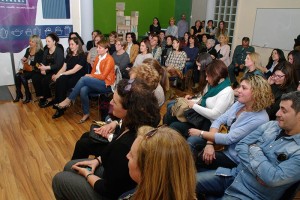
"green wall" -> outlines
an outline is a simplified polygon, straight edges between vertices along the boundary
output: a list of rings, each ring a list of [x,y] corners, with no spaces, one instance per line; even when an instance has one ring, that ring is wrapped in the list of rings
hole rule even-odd
[[[152,22],[153,17],[158,17],[162,28],[167,28],[169,19],[173,15],[177,20],[180,19],[180,15],[185,12],[188,20],[191,12],[191,0],[184,0],[186,1],[178,0],[151,0],[153,1],[145,0],[94,0],[94,29],[100,29],[104,34],[111,32],[112,30],[116,30],[116,12],[115,8],[116,6],[116,2],[125,2],[125,16],[131,15],[131,11],[139,11],[139,23],[138,28],[139,36],[144,35],[149,29],[149,27]]]

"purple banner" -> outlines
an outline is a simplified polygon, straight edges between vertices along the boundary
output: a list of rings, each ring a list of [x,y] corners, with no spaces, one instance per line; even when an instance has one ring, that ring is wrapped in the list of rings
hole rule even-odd
[[[14,25],[31,26],[35,25],[36,15],[37,0],[0,0],[0,26],[12,26]],[[0,30],[0,53],[9,52],[15,52],[13,53],[19,52],[27,46],[28,46],[28,39],[18,40],[4,40],[3,37],[8,36],[8,31],[2,27]]]

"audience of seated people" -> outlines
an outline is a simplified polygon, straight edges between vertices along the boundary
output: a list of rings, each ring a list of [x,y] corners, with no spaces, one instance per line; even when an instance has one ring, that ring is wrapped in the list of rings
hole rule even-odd
[[[116,41],[116,40],[118,37],[118,35],[116,31],[112,31],[111,33],[110,31],[109,38],[109,46],[110,44],[109,53],[110,55],[114,55],[113,54],[116,50],[116,45],[115,47]]]
[[[300,91],[284,94],[281,99],[280,107],[276,114],[278,121],[271,121],[255,128],[243,139],[236,145],[237,157],[240,161],[237,167],[232,169],[220,167],[215,170],[204,171],[197,174],[197,184],[196,189],[199,200],[204,199],[202,195],[204,194],[206,199],[268,199],[272,200],[283,199],[292,199],[299,187],[300,175],[299,161],[300,157],[299,135],[300,131]]]
[[[114,94],[111,103],[113,110],[113,115],[123,120],[119,135],[103,149],[101,153],[95,159],[75,160],[70,161],[65,167],[63,172],[56,174],[52,181],[52,185],[55,196],[58,199],[116,199],[122,194],[134,188],[136,184],[130,177],[129,173],[127,155],[136,137],[137,132],[140,127],[145,125],[153,127],[157,127],[160,121],[160,117],[158,103],[151,90],[142,82],[138,80],[127,80],[125,79],[120,81]]]
[[[168,91],[170,86],[169,85],[169,79],[165,67],[161,66],[159,62],[156,59],[152,58],[148,58],[143,61],[144,64],[148,64],[149,65],[157,71],[159,75],[160,84],[164,92],[164,94]]]
[[[95,44],[94,45],[89,51],[87,57],[87,62],[88,62],[90,66],[89,66],[91,69],[94,64],[94,62],[97,56],[98,56],[97,49],[97,43],[103,39],[104,39],[104,35],[100,34],[99,34],[95,36],[93,41],[94,41]],[[90,69],[89,70],[90,72]]]
[[[262,67],[261,66],[260,56],[258,53],[254,52],[253,52],[251,53],[250,53],[246,56],[243,67],[247,69],[246,70],[245,73],[244,73],[242,78],[246,78],[250,76],[257,75],[264,77],[264,75],[262,71],[261,70]],[[238,94],[238,82],[235,82],[232,86],[234,90],[235,95],[237,98]]]
[[[161,140],[169,134],[168,138],[176,138],[169,145],[176,145],[175,140],[180,139],[183,147],[190,145],[190,152],[184,151],[185,156],[192,158],[191,151],[195,162],[184,168],[187,174],[195,174],[194,163],[198,171],[197,178],[197,198],[216,196],[254,198],[255,194],[265,198],[268,190],[274,192],[273,185],[281,186],[276,193],[280,195],[299,179],[286,178],[286,183],[281,184],[260,172],[258,164],[255,168],[248,163],[255,162],[254,154],[260,163],[264,159],[274,164],[273,156],[267,155],[266,144],[277,144],[275,136],[270,137],[269,130],[288,145],[289,141],[286,137],[294,137],[295,131],[291,131],[290,126],[298,130],[297,125],[288,122],[299,122],[295,98],[300,94],[293,91],[299,90],[300,53],[296,49],[288,53],[287,62],[282,50],[277,48],[273,50],[266,67],[262,67],[259,54],[252,48],[248,37],[242,38],[242,44],[235,47],[231,63],[229,56],[228,33],[224,21],[219,21],[218,28],[214,28],[212,20],[208,20],[205,33],[200,20],[196,21],[190,32],[185,32],[181,41],[178,37],[178,30],[174,18],[170,18],[169,25],[165,35],[161,29],[158,19],[154,18],[150,30],[149,39],[143,39],[139,44],[134,33],[130,32],[126,34],[126,41],[119,39],[116,32],[112,31],[106,41],[103,35],[96,34],[98,30],[92,31],[92,40],[87,43],[87,59],[84,53],[84,43],[78,32],[70,32],[69,37],[69,45],[65,60],[63,50],[58,47],[59,38],[54,32],[46,36],[46,47],[43,53],[41,40],[36,35],[30,36],[29,46],[20,64],[31,66],[32,71],[22,70],[16,74],[16,102],[23,98],[20,84],[24,85],[26,99],[24,103],[30,102],[31,96],[27,81],[32,79],[36,94],[39,99],[39,106],[43,108],[53,105],[57,112],[51,118],[59,118],[80,93],[83,115],[79,123],[85,122],[89,117],[89,93],[112,93],[112,87],[115,83],[115,64],[119,67],[123,78],[132,79],[120,81],[111,103],[116,120],[94,129],[95,133],[107,138],[109,142],[104,144],[98,143],[89,138],[89,132],[84,133],[76,144],[72,159],[66,166],[64,171],[55,176],[53,180],[53,188],[56,198],[78,198],[88,196],[95,198],[115,199],[121,195],[120,199],[135,199],[152,195],[156,198],[160,195],[171,195],[170,199],[177,195],[176,199],[196,198],[194,193],[196,185],[193,176],[181,176],[177,178],[189,179],[189,192],[183,194],[160,191],[151,179],[146,188],[145,181],[148,173],[143,167],[152,166],[145,162],[152,146],[143,145],[156,137]],[[208,121],[209,126],[197,127],[189,122],[182,122],[172,115],[171,109],[175,101],[168,102],[163,122],[171,127],[156,128],[159,122],[159,108],[166,102],[165,95],[170,88],[169,77],[183,78],[188,69],[193,69],[194,88],[185,97],[189,110],[193,110]],[[244,71],[239,88],[232,90],[239,85],[236,77],[239,71]],[[221,125],[227,126],[228,134],[218,133]],[[184,186],[171,186],[172,180],[165,185],[174,191]],[[157,172],[159,174],[170,168],[159,162],[161,166]],[[214,148],[214,144],[226,146],[223,150],[217,152]],[[231,175],[225,179],[218,177],[224,170]],[[242,188],[237,188],[234,180],[243,180]],[[270,138],[270,142],[257,138],[258,134]],[[120,160],[111,160],[109,154],[114,153]],[[292,163],[297,154],[284,159]],[[76,160],[85,159],[92,155],[97,157],[93,160]],[[51,89],[53,85],[55,90],[55,100],[52,96]],[[88,63],[93,67],[89,75]],[[216,183],[217,187],[211,187],[207,184]],[[253,190],[248,191],[249,184],[253,185]],[[266,122],[278,118],[278,122]],[[139,155],[145,156],[142,163]],[[282,173],[287,173],[284,164]],[[257,182],[262,184],[262,189],[258,187]],[[246,174],[242,175],[241,170],[246,170]],[[151,185],[152,193],[147,194]],[[219,43],[215,46],[215,36]],[[295,169],[289,173],[299,173]],[[172,176],[164,174],[160,178]],[[142,128],[138,130],[143,125],[152,126]],[[84,176],[89,183],[83,182]],[[275,164],[281,166],[281,160]],[[251,182],[245,181],[245,175]],[[164,147],[156,150],[162,152]],[[149,167],[149,171],[157,171]],[[235,104],[234,94],[237,98]],[[285,113],[295,116],[293,118]],[[280,132],[281,128],[286,133]],[[158,140],[154,144],[159,145]],[[179,165],[177,171],[183,165]],[[247,145],[251,146],[248,151]],[[120,152],[121,147],[124,151]]]
[[[290,62],[293,66],[295,68],[297,77],[300,82],[300,51],[294,50],[292,50],[292,51],[288,53],[288,62]]]
[[[195,100],[192,100],[191,96],[186,96],[189,108],[192,109],[209,121],[210,121],[208,125],[202,125],[206,127],[198,127],[195,128],[203,129],[209,128],[210,124],[222,114],[233,104],[234,100],[234,94],[229,81],[227,68],[223,62],[218,60],[215,60],[210,63],[200,60],[200,63],[205,63],[209,65],[205,69],[207,84],[207,86],[203,95]],[[172,115],[171,109],[174,102],[168,104],[167,112],[164,118],[164,123],[168,125],[176,130],[182,134],[186,139],[189,135],[188,130],[196,127],[192,123],[179,121],[179,119]],[[210,57],[203,55],[203,59],[207,59],[210,60]]]
[[[283,94],[291,92],[296,90],[298,83],[295,70],[291,64],[287,62],[285,62],[278,64],[274,69],[272,75],[268,78],[268,82],[271,86],[273,94],[275,98],[275,102],[269,107],[267,109],[268,115],[269,113],[270,120],[276,120],[276,112],[278,111],[281,97]]]
[[[27,48],[25,54],[19,63],[23,65],[23,67],[16,73],[15,78],[16,94],[16,98],[12,101],[15,102],[19,102],[20,99],[23,99],[23,95],[21,89],[21,85],[23,85],[25,92],[25,99],[22,104],[26,104],[30,102],[32,98],[31,93],[29,89],[28,82],[29,79],[31,79],[34,73],[39,73],[38,68],[39,64],[42,62],[44,50],[43,52],[43,45],[41,40],[39,36],[37,35],[31,35],[29,39],[29,48]]]
[[[119,68],[122,75],[122,78],[129,78],[129,76],[128,72],[130,68],[129,69],[130,60],[129,56],[125,50],[126,46],[127,46],[127,42],[122,40],[123,39],[117,39],[115,44],[116,48],[116,50],[112,55],[113,58],[115,63]]]
[[[215,35],[216,29],[213,24],[213,20],[209,20],[208,19],[207,24],[205,28],[205,33],[209,34],[212,39],[215,39]]]
[[[127,45],[125,51],[126,51],[130,58],[130,61],[131,67],[135,61],[136,58],[139,52],[139,45],[136,39],[136,37],[135,33],[131,32],[127,32],[129,33],[126,33],[126,37]]]
[[[186,141],[175,131],[167,127],[160,127],[156,129],[144,126],[138,130],[137,137],[131,147],[131,151],[127,154],[129,173],[131,178],[138,184],[136,188],[124,194],[119,198],[121,200],[136,199],[145,199],[184,200],[188,199],[192,200],[196,200],[195,187],[195,176],[190,175],[196,173],[192,156]]]
[[[183,73],[182,75],[183,70],[185,67],[185,65],[187,57],[186,53],[180,48],[180,43],[179,39],[175,38],[174,39],[172,43],[173,50],[168,56],[165,63],[166,68],[171,77],[179,77],[181,80],[183,77]]]
[[[205,47],[206,49],[206,45],[208,38],[209,40],[209,35],[208,34],[204,34],[203,33],[202,38],[199,42],[198,44],[199,52],[204,52],[202,51]]]
[[[180,46],[183,48],[187,46],[189,41],[190,33],[189,32],[185,32],[182,39],[180,39]]]
[[[262,70],[264,73],[266,78],[268,79],[272,74],[275,67],[276,66],[281,63],[286,61],[286,59],[282,50],[280,49],[273,49],[273,50],[269,58],[269,60],[267,66],[262,68]]]
[[[264,78],[260,76],[251,76],[243,79],[242,78],[241,85],[238,90],[239,95],[238,97],[238,101],[233,104],[228,110],[214,121],[208,131],[193,128],[188,131],[190,136],[187,141],[189,143],[195,158],[197,168],[198,172],[204,169],[215,169],[219,167],[233,168],[237,166],[240,162],[235,149],[236,144],[243,138],[259,126],[269,121],[268,115],[265,109],[272,103],[273,97],[270,86]],[[218,144],[225,145],[225,150],[221,151],[215,151],[213,144]],[[228,127],[228,134],[219,133],[220,126],[223,124]]]
[[[223,35],[221,34],[218,38],[219,45],[218,43],[215,47],[215,48],[217,52],[217,56],[216,59],[218,59],[224,62],[227,67],[230,65],[230,56],[229,58],[230,50],[230,46],[228,44],[229,39],[227,35]]]
[[[47,48],[44,50],[43,59],[39,66],[38,65],[38,70],[32,76],[32,82],[34,86],[36,94],[36,95],[39,99],[39,105],[42,109],[43,108],[53,105],[54,103],[51,92],[50,85],[52,82],[52,76],[58,72],[63,65],[64,61],[64,54],[63,49],[57,46],[59,40],[58,36],[54,33],[49,33],[46,38],[46,42]]]
[[[168,26],[165,34],[168,35],[170,35],[174,37],[178,38],[178,28],[175,24],[175,18],[173,17],[172,16],[169,20],[169,26]]]
[[[143,39],[140,43],[140,54],[138,54],[133,65],[133,67],[136,66],[140,65],[143,61],[144,60],[147,58],[153,58],[151,45],[149,40],[147,39]]]
[[[194,70],[193,75],[193,79],[194,85],[192,88],[194,92],[199,94],[194,96],[198,96],[203,96],[205,91],[204,91],[207,85],[206,75],[206,71],[207,65],[211,63],[213,59],[209,53],[203,52],[205,53],[200,53],[196,60],[196,67]]]
[[[86,47],[88,52],[89,51],[90,51],[91,48],[96,47],[97,47],[97,43],[95,41],[95,37],[100,34],[102,34],[100,30],[94,30],[91,35],[92,35],[92,40],[88,41]]]
[[[69,50],[64,63],[60,70],[55,74],[52,75],[52,79],[55,84],[55,98],[54,102],[57,103],[61,102],[66,98],[67,94],[67,92],[71,90],[76,84],[80,78],[84,76],[88,71],[88,67],[86,57],[84,51],[83,51],[81,42],[78,38],[74,37],[69,40]],[[52,117],[54,119],[59,117],[63,115],[64,113],[64,109],[60,109],[58,106],[57,109],[55,113]]]
[[[160,34],[161,28],[159,20],[157,17],[155,17],[153,18],[153,22],[149,27],[149,32],[152,33],[156,34]]]
[[[200,52],[200,53],[205,52],[209,53],[213,59],[216,59],[218,55],[218,54],[215,48],[214,49],[215,44],[215,40],[213,39],[207,39],[206,46],[207,47],[203,48],[202,49]]]
[[[194,36],[189,36],[188,41],[188,43],[186,47],[183,47],[183,51],[186,53],[187,57],[185,67],[183,72],[185,75],[187,71],[194,68],[195,66],[195,61],[199,52],[197,41],[198,41],[196,37]]]
[[[152,39],[150,41],[151,48],[152,50],[152,54],[153,58],[157,60],[160,64],[161,61],[162,49],[160,46],[160,42],[159,37],[158,35],[153,35]]]
[[[170,35],[166,36],[166,40],[165,38],[166,43],[163,49],[162,50],[161,61],[161,65],[164,66],[165,66],[166,59],[168,58],[170,54],[173,50],[173,45],[172,47],[174,37]]]
[[[82,123],[86,121],[89,117],[89,93],[107,93],[112,92],[112,86],[115,82],[115,64],[112,56],[108,54],[109,44],[107,40],[101,40],[98,44],[98,55],[99,55],[96,59],[94,63],[93,68],[90,74],[86,74],[85,76],[80,78],[70,94],[65,100],[56,105],[56,108],[63,110],[70,106],[73,100],[75,100],[78,95],[80,95],[81,102],[83,111],[83,118],[77,123]]]
[[[158,35],[159,36],[160,46],[162,48],[162,52],[165,48],[166,44],[165,31],[161,30]]]
[[[196,20],[195,23],[195,25],[191,27],[190,32],[190,34],[195,36],[197,37],[200,42],[202,38],[202,36],[204,33],[204,28],[201,24],[201,21],[200,20]]]
[[[228,67],[229,76],[234,88],[238,86],[238,83],[236,79],[240,71],[244,70],[245,65],[245,61],[247,54],[254,52],[256,52],[255,51],[254,47],[250,46],[250,39],[247,37],[243,37],[242,39],[242,43],[241,45],[237,45],[235,49],[232,57],[232,61],[230,65]]]
[[[220,35],[223,35],[228,36],[228,32],[224,21],[222,19],[220,22],[219,20],[218,26],[215,30],[215,37],[218,38],[219,38]]]
[[[138,65],[136,66],[131,69],[129,73],[130,75],[130,79],[136,79],[136,78],[144,80],[144,82],[148,85],[150,92],[151,90],[157,99],[159,107],[160,107],[164,104],[165,100],[164,90],[160,84],[160,77],[158,72],[154,67],[144,63],[140,65]]]
[[[186,20],[186,16],[187,15],[183,14],[182,13],[181,18],[177,23],[178,31],[178,38],[181,39],[183,38],[185,33],[189,31],[188,22]]]

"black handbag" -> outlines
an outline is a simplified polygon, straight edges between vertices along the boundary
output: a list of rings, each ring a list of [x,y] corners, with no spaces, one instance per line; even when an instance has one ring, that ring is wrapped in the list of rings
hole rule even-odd
[[[208,119],[204,117],[198,113],[193,109],[189,109],[185,111],[184,110],[184,115],[187,120],[187,122],[195,126],[195,128],[200,129],[206,131],[208,131],[211,125],[211,121]]]
[[[95,134],[94,128],[98,128],[102,126],[100,126],[95,124],[92,124],[90,128],[89,136],[91,140],[92,140],[97,143],[99,143],[108,144],[109,142],[107,138],[103,137],[100,135],[96,133]]]

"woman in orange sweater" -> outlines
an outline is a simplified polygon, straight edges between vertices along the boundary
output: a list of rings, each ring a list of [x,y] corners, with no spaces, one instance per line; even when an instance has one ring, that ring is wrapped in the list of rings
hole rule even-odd
[[[115,81],[115,72],[114,67],[115,63],[112,57],[108,52],[109,48],[109,44],[106,40],[102,40],[98,42],[97,46],[98,57],[96,57],[91,74],[87,74],[78,81],[70,95],[65,100],[60,103],[55,105],[55,108],[59,110],[64,110],[71,105],[71,101],[75,100],[76,97],[80,94],[81,101],[83,110],[83,116],[79,123],[85,122],[89,117],[89,98],[88,94],[93,92],[94,93],[104,93],[113,92],[111,87]]]

